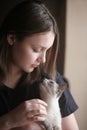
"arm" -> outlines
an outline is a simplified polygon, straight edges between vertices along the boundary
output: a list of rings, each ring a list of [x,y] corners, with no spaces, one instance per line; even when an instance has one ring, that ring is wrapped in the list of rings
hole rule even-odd
[[[47,112],[46,111],[47,104],[43,101],[39,99],[31,99],[33,100],[26,101],[21,104],[6,114],[4,114],[4,115],[0,117],[0,130],[10,130],[10,129],[24,126],[30,123],[31,122],[42,121],[46,119]]]
[[[79,130],[79,128],[75,117],[74,114],[72,114],[66,117],[62,118],[62,126],[63,130]]]
[[[7,114],[5,115],[0,117],[0,130],[10,130],[11,126],[12,125],[10,121],[9,114]]]

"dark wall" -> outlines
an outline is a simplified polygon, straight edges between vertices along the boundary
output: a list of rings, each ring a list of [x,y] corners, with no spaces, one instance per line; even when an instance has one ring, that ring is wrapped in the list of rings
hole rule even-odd
[[[59,52],[57,60],[57,67],[58,71],[62,74],[64,73],[64,62],[65,56],[64,58],[65,54],[65,32],[66,18],[66,0],[50,0],[52,1],[48,0],[46,2],[46,3],[48,7],[56,19],[58,25],[60,37],[60,41]]]
[[[9,9],[10,11],[12,7],[13,8],[16,4],[22,2],[20,1],[25,1],[23,0],[0,0],[0,26],[2,22],[5,17],[9,11]]]

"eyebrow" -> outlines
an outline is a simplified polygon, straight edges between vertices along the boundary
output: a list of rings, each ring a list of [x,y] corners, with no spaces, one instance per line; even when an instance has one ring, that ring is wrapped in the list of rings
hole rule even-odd
[[[48,49],[42,45],[33,45],[33,47],[39,47],[44,49]]]

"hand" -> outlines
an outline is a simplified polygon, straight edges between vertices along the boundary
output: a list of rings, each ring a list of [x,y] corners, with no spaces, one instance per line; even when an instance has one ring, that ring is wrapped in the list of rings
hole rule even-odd
[[[12,127],[12,128],[24,126],[32,122],[43,121],[46,119],[47,114],[46,110],[47,104],[43,101],[39,99],[31,99],[33,100],[29,100],[24,102],[17,107],[9,113],[10,120]]]
[[[29,122],[29,125],[21,126],[23,127],[17,127],[9,130],[47,130],[43,127],[41,127],[41,125],[36,122],[31,122],[31,125]]]

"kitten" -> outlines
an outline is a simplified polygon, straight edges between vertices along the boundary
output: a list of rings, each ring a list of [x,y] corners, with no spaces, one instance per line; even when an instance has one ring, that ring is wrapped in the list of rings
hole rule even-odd
[[[43,100],[48,104],[47,111],[48,115],[47,113],[47,118],[45,122],[43,122],[44,126],[45,126],[46,130],[62,130],[61,119],[61,115],[60,111],[59,102],[58,104],[59,99],[61,96],[63,92],[66,87],[66,84],[60,85],[58,85],[55,81],[48,79],[44,79],[43,82],[41,82],[39,86],[40,92],[40,96],[42,100]]]
[[[44,78],[46,79],[44,79],[40,82],[36,83],[32,85],[30,85],[32,86],[27,88],[29,88],[29,92],[27,89],[27,94],[28,92],[27,99],[28,100],[28,94],[30,97],[31,98],[38,98],[38,97],[44,101],[48,104],[47,111],[48,115],[47,113],[47,118],[44,122],[40,122],[39,124],[42,128],[43,130],[43,125],[45,129],[48,130],[62,130],[61,120],[61,116],[59,104],[59,99],[61,96],[63,92],[66,87],[66,84],[60,85],[58,84],[54,81],[50,79]],[[14,130],[38,130],[37,124],[34,128],[34,125],[31,126],[31,129],[28,125],[26,126],[21,127],[17,128],[14,128]]]

